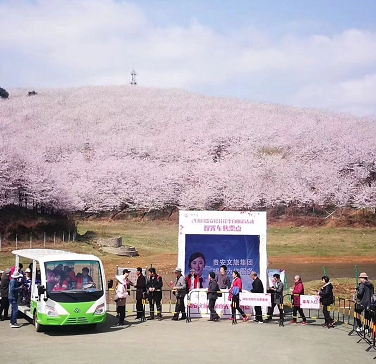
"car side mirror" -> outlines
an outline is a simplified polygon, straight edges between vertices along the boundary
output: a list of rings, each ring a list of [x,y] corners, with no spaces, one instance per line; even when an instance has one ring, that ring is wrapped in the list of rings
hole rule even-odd
[[[111,289],[113,286],[113,281],[111,278],[108,282],[108,289]]]
[[[38,295],[40,296],[45,293],[46,289],[45,289],[44,285],[39,285],[38,288]]]

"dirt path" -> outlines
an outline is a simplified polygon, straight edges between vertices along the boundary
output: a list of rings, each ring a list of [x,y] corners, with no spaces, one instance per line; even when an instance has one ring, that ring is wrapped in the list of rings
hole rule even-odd
[[[376,264],[376,255],[366,256],[339,256],[337,257],[333,256],[325,257],[307,256],[303,256],[296,255],[292,256],[277,256],[268,257],[269,264],[288,264],[292,263],[299,264],[313,263],[320,264],[340,264],[344,263],[357,265],[373,263]]]

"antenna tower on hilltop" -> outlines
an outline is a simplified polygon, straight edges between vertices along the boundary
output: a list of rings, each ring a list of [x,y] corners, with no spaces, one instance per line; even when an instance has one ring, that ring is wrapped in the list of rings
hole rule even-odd
[[[131,73],[132,79],[130,83],[130,84],[134,86],[137,85],[136,78],[137,73],[136,73],[134,69],[133,69]]]

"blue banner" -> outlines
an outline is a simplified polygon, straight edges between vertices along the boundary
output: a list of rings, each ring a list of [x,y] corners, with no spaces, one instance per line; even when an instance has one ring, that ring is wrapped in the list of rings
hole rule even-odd
[[[243,289],[251,290],[253,281],[250,274],[253,271],[260,273],[260,256],[259,252],[260,240],[260,236],[252,235],[213,235],[185,234],[185,272],[187,276],[192,268],[195,269],[196,274],[200,277],[205,289],[208,285],[208,275],[212,271],[218,274],[221,265],[226,265],[228,269],[227,272],[232,282],[232,272],[236,270],[240,273],[243,284]]]

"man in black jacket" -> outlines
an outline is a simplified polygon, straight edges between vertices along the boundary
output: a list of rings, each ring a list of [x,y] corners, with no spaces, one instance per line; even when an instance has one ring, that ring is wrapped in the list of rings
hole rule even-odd
[[[328,311],[328,306],[329,306],[334,303],[333,288],[332,284],[329,281],[329,277],[327,276],[323,276],[322,279],[324,285],[318,293],[320,297],[321,304],[323,305],[323,312],[325,320],[325,324],[323,326],[329,327],[327,328],[333,327],[333,320],[330,315]]]
[[[0,319],[1,321],[6,320],[8,319],[9,305],[8,295],[9,291],[9,284],[10,280],[9,276],[11,271],[10,269],[6,269],[3,274],[1,279],[0,288],[0,298],[1,296],[0,303],[1,301],[0,308]]]
[[[209,276],[209,283],[207,297],[209,301],[210,318],[209,321],[218,321],[220,318],[218,314],[216,313],[215,308],[215,303],[218,297],[219,286],[215,278],[216,278],[215,273],[210,271]]]
[[[149,277],[146,286],[147,290],[150,309],[150,316],[148,320],[154,320],[154,303],[156,306],[157,312],[157,316],[158,320],[162,320],[162,306],[161,308],[162,290],[163,284],[162,277],[156,274],[155,268],[149,268]]]
[[[136,271],[137,279],[136,284],[133,284],[134,288],[136,288],[136,306],[137,314],[136,319],[141,319],[143,318],[145,314],[144,309],[142,302],[144,293],[146,290],[146,280],[142,273],[142,268],[138,267]]]
[[[364,272],[359,275],[360,283],[356,291],[357,296],[356,297],[356,301],[355,312],[357,313],[357,317],[356,321],[357,325],[356,331],[361,331],[361,321],[360,316],[363,311],[365,311],[365,317],[366,321],[370,319],[370,317],[368,309],[372,302],[372,298],[374,294],[374,287],[372,283],[368,279],[368,275]],[[365,325],[364,329],[368,329],[368,325]]]
[[[253,280],[252,287],[253,287],[251,291],[253,293],[264,293],[264,289],[262,281],[259,279],[256,272],[251,272],[251,276]],[[259,323],[263,323],[262,311],[261,306],[255,306],[255,319],[254,321]]]

